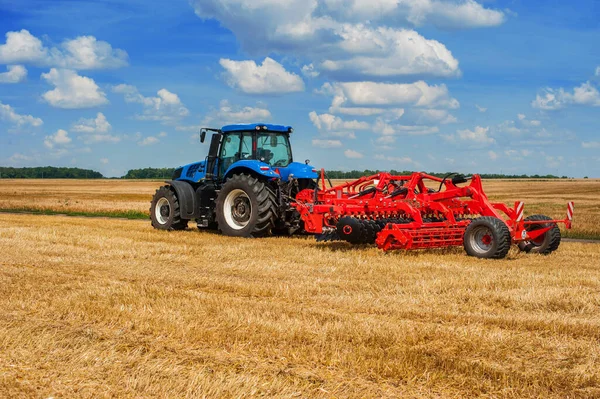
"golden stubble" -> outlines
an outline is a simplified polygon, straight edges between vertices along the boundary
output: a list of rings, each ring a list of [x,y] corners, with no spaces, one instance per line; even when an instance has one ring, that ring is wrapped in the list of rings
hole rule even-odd
[[[352,247],[344,243],[315,243],[311,237],[238,239],[192,229],[181,232],[158,232],[142,221],[0,214],[0,397],[459,397],[600,397],[600,244],[564,243],[552,256],[525,255],[513,249],[505,260],[481,260],[467,257],[461,249],[384,253],[373,247]]]

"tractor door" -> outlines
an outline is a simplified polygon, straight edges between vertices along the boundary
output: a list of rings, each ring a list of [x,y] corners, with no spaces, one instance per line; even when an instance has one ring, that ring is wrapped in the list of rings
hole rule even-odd
[[[206,161],[206,180],[213,180],[216,176],[215,174],[219,152],[219,148],[221,144],[222,138],[222,134],[218,133],[212,136],[211,142],[208,155]]]

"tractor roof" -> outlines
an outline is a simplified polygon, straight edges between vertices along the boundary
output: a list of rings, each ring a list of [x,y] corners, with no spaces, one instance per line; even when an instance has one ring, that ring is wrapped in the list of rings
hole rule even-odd
[[[247,130],[259,130],[257,127],[260,127],[260,130],[262,130],[278,132],[285,132],[287,133],[292,131],[292,126],[277,125],[261,123],[255,124],[239,124],[223,126],[221,129],[222,132],[249,131]],[[266,127],[266,129],[263,128]]]

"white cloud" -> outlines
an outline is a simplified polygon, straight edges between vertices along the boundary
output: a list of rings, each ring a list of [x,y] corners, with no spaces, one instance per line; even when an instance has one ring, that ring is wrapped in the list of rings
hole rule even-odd
[[[591,149],[593,149],[600,148],[600,142],[598,141],[590,141],[588,142],[582,142],[581,145],[582,148]]]
[[[100,162],[105,165],[109,163],[109,159],[107,158],[102,158],[101,157]]]
[[[123,94],[126,102],[131,103],[139,103],[143,105],[144,109],[143,114],[135,116],[138,119],[143,120],[160,121],[165,123],[176,122],[189,115],[189,111],[181,101],[177,94],[171,92],[166,89],[160,89],[157,93],[157,97],[146,97],[140,94],[138,90],[135,86],[120,84],[112,88],[112,92]]]
[[[546,166],[549,168],[557,168],[562,164],[564,160],[564,156],[546,156]]]
[[[312,145],[316,147],[325,148],[338,148],[342,146],[342,142],[339,140],[329,140],[317,139],[313,139],[312,141]]]
[[[329,132],[343,130],[365,130],[370,128],[370,125],[366,122],[362,122],[357,120],[347,121],[343,120],[339,117],[329,114],[318,114],[314,111],[309,113],[309,118],[316,128],[320,130]]]
[[[490,160],[494,161],[498,159],[498,154],[496,152],[492,151],[488,151],[488,156]]]
[[[523,120],[527,117],[526,116],[525,114],[517,114],[518,119],[522,121]]]
[[[52,149],[56,146],[60,146],[68,144],[73,140],[68,136],[68,132],[60,128],[55,134],[51,135],[45,137],[44,144],[47,148]]]
[[[344,23],[337,33],[341,40],[340,49],[349,56],[336,58],[326,58],[320,64],[320,69],[335,76],[392,77],[419,75],[450,77],[460,76],[460,72],[457,61],[449,50],[440,42],[426,39],[414,30],[385,28],[374,29],[362,24],[353,25]]]
[[[7,66],[7,72],[0,73],[0,84],[14,84],[22,82],[26,78],[27,74],[27,69],[20,65],[11,65]]]
[[[228,100],[222,100],[219,105],[219,108],[210,112],[203,121],[203,125],[208,125],[212,123],[217,123],[219,126],[229,124],[259,122],[270,120],[272,116],[269,110],[264,105],[259,104],[255,107],[245,106],[243,107],[230,104]],[[199,127],[194,127],[194,130],[199,130]]]
[[[158,135],[158,137],[165,138],[163,137],[167,137],[168,134],[165,132],[160,132]]]
[[[596,87],[589,81],[588,81],[573,89],[572,93],[566,91],[562,88],[557,89],[547,88],[540,94],[537,95],[535,100],[530,104],[535,108],[545,110],[556,110],[564,108],[570,104],[599,107],[600,105],[600,93]]]
[[[301,69],[301,70],[303,74],[304,75],[311,78],[315,78],[319,76],[320,74],[317,70],[316,72],[314,65],[311,63],[307,65],[304,65]]]
[[[380,118],[378,118],[373,126],[373,131],[383,136],[404,135],[408,135],[419,136],[432,134],[440,132],[438,126],[414,125],[409,125],[391,124]],[[383,143],[383,140],[378,141]],[[388,143],[392,140],[388,140],[387,143]]]
[[[495,143],[494,139],[488,136],[489,127],[485,127],[477,126],[473,131],[467,129],[456,131],[459,139],[475,143],[488,145]]]
[[[460,105],[458,101],[450,96],[446,85],[429,85],[423,81],[419,81],[409,84],[394,84],[371,82],[366,82],[328,83],[324,84],[320,92],[326,94],[333,95],[332,105],[333,109],[338,109],[347,105],[363,107],[380,107],[404,105],[427,108],[437,108],[454,109],[459,108]]]
[[[465,129],[463,130],[457,130],[456,135],[449,135],[443,136],[444,139],[451,142],[455,142],[459,140],[467,143],[474,147],[478,147],[491,145],[495,143],[495,139],[489,136],[489,132],[490,128],[486,127],[477,126],[472,130]]]
[[[479,112],[484,113],[488,110],[488,108],[480,106],[476,104],[475,106],[478,110]]]
[[[128,65],[128,56],[125,51],[118,49],[113,49],[109,42],[99,41],[93,36],[81,36],[74,39],[64,41],[59,48],[54,47],[50,48],[45,47],[42,42],[28,31],[24,30],[6,33],[6,43],[0,46],[0,64],[30,64],[38,66],[47,66],[74,69],[93,69],[118,68]]]
[[[56,88],[45,93],[41,96],[47,103],[54,107],[61,108],[70,109],[91,108],[109,103],[105,94],[91,78],[80,76],[74,70],[52,68],[48,73],[43,73],[41,77]]]
[[[404,164],[402,165],[410,164],[419,165],[412,158],[408,157],[402,157],[386,156],[381,154],[377,154],[374,158],[380,160],[384,160],[392,163],[399,164]]]
[[[12,124],[18,127],[22,127],[28,125],[34,127],[40,127],[43,123],[42,119],[34,117],[30,115],[22,115],[17,113],[10,105],[0,102],[0,120],[7,121]]]
[[[353,159],[360,159],[364,157],[365,156],[361,153],[350,149],[348,149],[344,151],[344,155],[348,158]]]
[[[65,41],[62,45],[64,49],[63,67],[74,69],[95,69],[118,68],[128,66],[128,55],[124,50],[118,49],[113,49],[109,43],[102,41],[98,41],[94,36],[80,36],[75,39]]]
[[[267,57],[260,66],[253,61],[235,61],[228,59],[221,59],[220,64],[226,71],[226,76],[228,84],[232,87],[240,90],[245,93],[252,94],[280,94],[304,91],[304,83],[300,76],[286,71],[284,67],[273,59]]]
[[[420,124],[448,124],[455,123],[458,121],[456,117],[450,114],[447,110],[433,109],[419,109],[415,111],[417,118],[417,123]]]
[[[76,122],[71,129],[72,131],[82,133],[105,133],[111,130],[111,126],[104,115],[105,114],[98,112],[95,119],[85,119],[83,118]]]
[[[138,145],[141,146],[147,146],[151,145],[156,144],[160,141],[157,137],[152,136],[148,136],[139,141],[138,140]]]
[[[486,8],[473,0],[448,1],[432,0],[281,0],[190,0],[199,18],[207,19],[213,18],[232,31],[248,53],[265,55],[274,53],[295,55],[300,54],[322,72],[332,75],[357,77],[422,75],[455,76],[459,74],[458,63],[444,45],[434,40],[427,40],[413,30],[406,29],[406,25],[432,24],[444,28],[467,28],[497,26],[505,21],[504,12]]]

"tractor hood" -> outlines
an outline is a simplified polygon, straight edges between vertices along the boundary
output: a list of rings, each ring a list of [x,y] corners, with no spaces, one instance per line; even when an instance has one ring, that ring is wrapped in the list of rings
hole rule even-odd
[[[291,178],[300,178],[317,179],[318,177],[317,169],[310,165],[296,162],[292,162],[286,167],[275,167],[272,169],[277,170],[283,181],[287,181]]]

